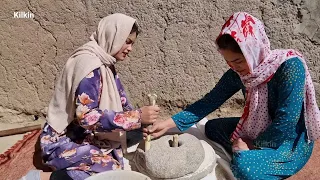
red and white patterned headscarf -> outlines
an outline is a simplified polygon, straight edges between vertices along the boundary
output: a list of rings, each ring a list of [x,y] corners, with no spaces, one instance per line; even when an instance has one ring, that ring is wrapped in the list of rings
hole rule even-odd
[[[220,34],[217,39],[223,34],[229,34],[236,40],[240,47],[250,69],[250,73],[244,76],[239,75],[246,88],[246,103],[243,114],[236,128],[231,137],[232,142],[240,137],[245,138],[254,139],[270,125],[272,121],[268,112],[268,94],[267,81],[268,83],[282,63],[291,58],[298,57],[303,62],[306,74],[305,92],[304,99],[304,111],[305,123],[309,140],[317,140],[320,136],[320,113],[316,101],[313,83],[305,61],[301,54],[292,49],[282,50],[271,50],[269,40],[265,32],[263,23],[261,21],[249,14],[244,12],[239,12],[232,15],[224,25]]]

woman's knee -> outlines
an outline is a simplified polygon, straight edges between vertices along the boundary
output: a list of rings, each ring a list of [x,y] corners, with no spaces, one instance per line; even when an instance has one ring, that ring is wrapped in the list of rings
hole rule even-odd
[[[211,121],[208,121],[205,125],[205,135],[210,139],[211,139],[212,133],[211,134],[212,128],[210,128],[215,126],[212,126],[212,125]]]
[[[211,120],[209,121],[205,124],[205,135],[210,139],[214,141],[218,139],[218,132],[220,131],[220,127],[219,122],[216,122],[220,120]]]
[[[261,161],[261,158],[252,153],[251,150],[247,150],[249,151],[238,152],[237,154],[237,152],[233,154],[233,158],[231,164],[231,168],[234,175],[237,179],[253,180],[260,179],[269,179],[271,178],[267,178],[266,174],[267,172],[267,162],[263,161]]]
[[[243,160],[239,159],[235,160],[234,159],[231,165],[231,168],[234,175],[237,179],[242,179],[251,180],[256,179],[253,176],[253,167],[248,166],[243,158]]]

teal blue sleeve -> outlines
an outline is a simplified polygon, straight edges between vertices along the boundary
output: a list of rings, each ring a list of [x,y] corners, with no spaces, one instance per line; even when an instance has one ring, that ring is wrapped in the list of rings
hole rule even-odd
[[[258,147],[262,147],[266,145],[270,148],[276,149],[285,141],[292,141],[297,137],[296,128],[302,111],[304,96],[305,70],[302,62],[297,58],[293,58],[288,60],[279,68],[274,77],[278,79],[276,79],[277,95],[278,99],[275,99],[277,107],[275,109],[275,116],[271,123],[265,131],[258,136],[256,140],[254,140],[254,145]]]
[[[243,85],[238,75],[234,71],[230,69],[225,73],[213,89],[201,99],[191,105],[184,110],[172,116],[172,118],[180,131],[186,130],[194,124],[215,110],[219,107],[228,99],[233,95],[240,90]]]

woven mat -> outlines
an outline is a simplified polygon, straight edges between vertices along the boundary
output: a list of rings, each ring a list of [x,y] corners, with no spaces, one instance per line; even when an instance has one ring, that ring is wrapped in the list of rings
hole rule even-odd
[[[51,171],[48,167],[43,166],[42,163],[40,153],[40,147],[38,139],[41,132],[41,130],[36,130],[31,132],[24,135],[23,139],[19,141],[4,153],[0,155],[0,180],[17,180],[26,174],[29,170],[34,169],[41,169],[45,171]]]

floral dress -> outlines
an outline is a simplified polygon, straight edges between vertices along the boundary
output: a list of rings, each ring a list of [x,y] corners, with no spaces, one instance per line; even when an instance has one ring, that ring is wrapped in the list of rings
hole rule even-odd
[[[99,104],[102,88],[100,69],[97,68],[86,76],[80,83],[75,94],[76,100],[76,108],[75,119],[63,132],[59,134],[52,129],[49,124],[45,124],[42,134],[40,136],[40,143],[42,151],[42,156],[45,163],[54,169],[58,170],[62,169],[66,169],[69,176],[73,179],[84,179],[96,173],[111,170],[116,170],[123,169],[123,155],[120,146],[109,151],[111,144],[109,141],[99,141],[93,136],[92,131],[128,131],[141,128],[140,110],[134,110],[128,101],[123,87],[117,74],[115,73],[115,80],[120,96],[124,112],[117,112],[110,110],[105,110],[99,109]]]

